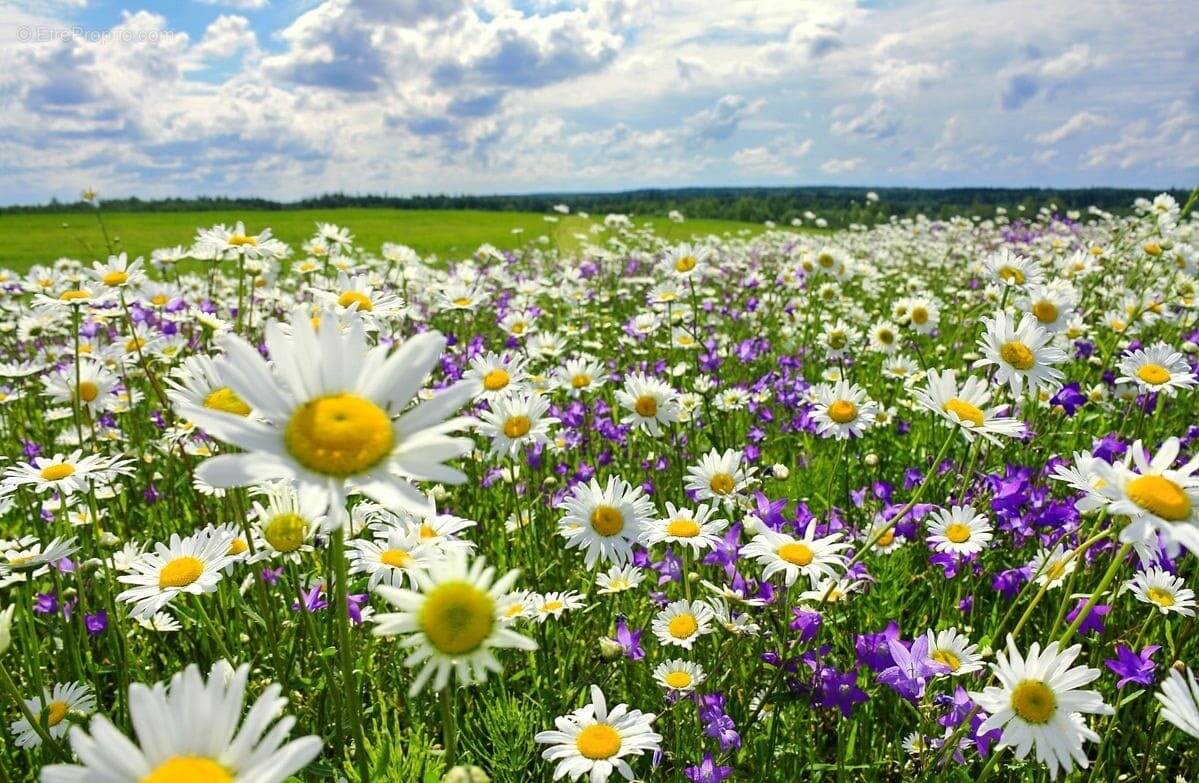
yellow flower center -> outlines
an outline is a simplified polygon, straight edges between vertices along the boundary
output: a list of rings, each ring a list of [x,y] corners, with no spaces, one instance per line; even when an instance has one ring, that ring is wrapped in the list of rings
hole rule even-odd
[[[61,723],[66,716],[69,710],[68,704],[63,701],[51,701],[47,707],[46,722],[49,727],[54,727]]]
[[[73,301],[85,300],[90,298],[90,294],[88,291],[75,289],[63,292],[59,297],[60,301],[70,302]]]
[[[1000,348],[999,352],[1003,361],[1019,370],[1024,371],[1030,370],[1035,364],[1035,357],[1027,345],[1022,342],[1014,340],[1003,344]]]
[[[201,560],[191,556],[181,556],[172,560],[163,566],[159,574],[159,585],[160,589],[187,587],[199,579],[205,569]]]
[[[675,262],[675,270],[683,274],[692,270],[697,266],[697,259],[693,256],[688,255],[680,258]]]
[[[338,305],[344,308],[348,308],[356,304],[358,312],[371,312],[373,309],[373,304],[370,298],[364,293],[357,291],[346,291],[339,296],[338,301]]]
[[[1025,275],[1020,269],[1010,266],[1004,266],[999,271],[999,275],[1004,281],[1018,285],[1022,285],[1025,281]]]
[[[1169,381],[1171,376],[1169,371],[1164,367],[1158,364],[1152,363],[1147,363],[1138,369],[1136,375],[1143,381],[1148,384],[1157,386],[1164,384]]]
[[[235,538],[230,544],[226,554],[233,556],[240,555],[248,550],[248,546],[245,540],[241,538]]]
[[[382,551],[379,556],[380,562],[394,568],[405,568],[411,559],[410,553],[406,550],[395,548],[391,548]]]
[[[927,323],[929,319],[929,314],[927,309],[921,306],[916,306],[911,313],[911,322],[917,325],[923,325]]]
[[[81,381],[78,387],[78,395],[79,399],[85,402],[91,402],[95,400],[99,393],[99,389],[96,383],[89,381]]]
[[[508,386],[510,379],[509,373],[505,370],[500,368],[496,368],[488,372],[483,379],[483,385],[486,390],[491,391],[498,391]]]
[[[527,435],[531,427],[531,422],[528,416],[521,415],[517,415],[508,418],[503,425],[503,431],[506,436],[511,439],[516,439]]]
[[[162,306],[169,302],[169,297],[163,294],[153,295],[150,299],[151,303],[157,306]]]
[[[579,753],[584,757],[591,760],[600,760],[607,759],[619,753],[622,743],[619,733],[608,724],[598,723],[586,727],[579,734],[576,740],[576,746]]]
[[[1181,486],[1166,478],[1157,474],[1137,477],[1126,486],[1127,496],[1140,507],[1167,521],[1178,522],[1190,518],[1192,510],[1192,502]]]
[[[709,488],[713,493],[721,495],[726,495],[730,493],[734,490],[735,484],[734,477],[728,473],[722,472],[718,472],[713,475],[709,482]]]
[[[835,258],[831,253],[823,252],[818,255],[817,260],[818,264],[823,268],[828,269],[832,268],[835,264]]]
[[[959,657],[949,650],[938,649],[933,652],[931,656],[932,659],[948,667],[951,672],[956,672],[959,668],[961,664]]]
[[[122,285],[128,280],[128,276],[125,272],[119,271],[114,271],[103,274],[102,281],[105,285],[112,286],[117,286]]]
[[[135,337],[125,341],[124,348],[127,353],[132,353],[138,351],[146,345],[145,340]]]
[[[895,335],[890,329],[882,329],[877,332],[877,337],[880,342],[886,345],[889,345],[895,341]]]
[[[894,542],[895,536],[895,532],[894,527],[888,529],[880,536],[876,542],[876,546],[885,548],[889,546]]]
[[[788,563],[802,567],[809,565],[814,560],[814,554],[811,548],[806,544],[795,542],[790,542],[784,544],[778,548],[777,553],[779,557]]]
[[[579,389],[589,386],[592,381],[591,376],[584,373],[574,375],[571,379],[572,388]]]
[[[203,403],[204,407],[245,417],[251,412],[251,408],[229,387],[221,387],[209,393],[205,398]]]
[[[656,416],[658,408],[658,404],[656,398],[651,395],[643,395],[636,398],[634,406],[635,410],[638,415],[646,418],[650,418]]]
[[[1062,560],[1057,560],[1048,565],[1045,570],[1045,574],[1049,581],[1055,581],[1064,575],[1066,568],[1066,563],[1064,559]]]
[[[1052,690],[1041,680],[1023,680],[1016,685],[1011,694],[1011,707],[1016,714],[1026,722],[1039,725],[1048,723],[1054,715],[1057,707],[1056,698]]]
[[[459,297],[454,299],[452,303],[458,307],[466,307],[470,305],[473,301],[468,297]]]
[[[848,336],[846,333],[839,331],[834,331],[828,335],[827,342],[830,348],[837,350],[844,349],[848,344]]]
[[[1166,608],[1173,606],[1175,603],[1175,598],[1173,593],[1165,589],[1157,587],[1151,587],[1146,590],[1146,597],[1155,604],[1161,607]]]
[[[1049,325],[1055,323],[1058,318],[1058,308],[1052,301],[1042,300],[1035,303],[1032,308],[1033,315],[1043,324]]]
[[[701,530],[700,526],[694,520],[685,518],[677,518],[670,521],[666,527],[666,532],[671,536],[681,538],[689,538],[698,536]]]
[[[558,611],[564,608],[564,603],[560,600],[549,600],[544,603],[542,607],[542,611],[547,612],[553,612]]]
[[[828,415],[831,420],[837,423],[844,424],[852,421],[857,418],[857,410],[856,406],[853,402],[846,400],[837,400],[828,406]]]
[[[683,689],[689,687],[692,682],[692,678],[690,674],[685,671],[677,670],[668,673],[664,676],[664,680],[669,687],[676,689]]]
[[[678,615],[671,619],[668,625],[668,632],[671,637],[678,639],[685,639],[690,637],[696,633],[698,629],[698,624],[694,616],[689,613],[683,613]]]
[[[285,445],[292,456],[306,468],[321,474],[342,477],[363,473],[374,467],[392,451],[395,441],[391,420],[387,413],[372,401],[351,393],[343,393],[316,398],[299,407],[288,422],[284,437]]]
[[[284,553],[294,552],[301,547],[305,540],[308,524],[306,520],[298,514],[290,513],[284,513],[272,517],[263,530],[263,537],[275,550]]]
[[[173,756],[158,766],[148,775],[141,779],[140,783],[232,783],[234,778],[225,768],[213,760],[197,756]]]
[[[72,464],[66,463],[59,463],[44,467],[40,472],[41,479],[48,481],[55,481],[64,479],[74,474],[76,470]]]
[[[624,525],[624,519],[619,509],[606,505],[599,505],[593,511],[591,517],[591,525],[595,531],[604,536],[612,536],[622,532]]]
[[[945,410],[954,414],[962,421],[968,421],[980,427],[984,424],[984,414],[982,410],[975,406],[959,398],[951,398],[944,406]]]
[[[495,620],[496,606],[488,593],[465,581],[454,581],[439,585],[427,594],[418,616],[419,626],[435,649],[444,654],[454,656],[463,655],[477,650],[491,634]]]
[[[969,540],[971,536],[971,530],[966,524],[959,522],[953,522],[945,528],[944,535],[947,540],[956,544],[960,544]]]
[[[236,234],[229,237],[227,241],[229,245],[238,247],[245,246],[257,246],[257,238],[240,234]]]
[[[515,322],[510,328],[510,332],[516,335],[520,335],[524,333],[526,328],[526,324],[522,322]]]

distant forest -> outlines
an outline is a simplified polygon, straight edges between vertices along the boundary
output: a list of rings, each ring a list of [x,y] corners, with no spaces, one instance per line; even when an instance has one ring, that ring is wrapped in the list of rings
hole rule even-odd
[[[712,188],[652,189],[610,193],[551,193],[520,195],[442,195],[392,196],[334,193],[287,203],[259,198],[202,197],[149,200],[134,198],[105,200],[103,206],[106,211],[163,212],[229,210],[279,210],[361,208],[433,209],[549,212],[557,204],[567,204],[573,212],[622,213],[640,216],[664,216],[676,209],[689,218],[713,218],[754,222],[775,221],[781,224],[813,213],[835,228],[854,223],[872,224],[894,216],[911,217],[921,213],[930,218],[945,218],[957,215],[993,216],[997,207],[1003,207],[1013,214],[1035,214],[1040,208],[1052,205],[1059,214],[1094,206],[1109,212],[1126,213],[1137,197],[1152,198],[1159,191],[1110,188],[1054,189],[963,188],[942,189],[834,187],[757,188]],[[65,203],[54,200],[45,205],[2,207],[0,213],[75,212],[94,208],[85,202]],[[1187,200],[1188,191],[1175,189],[1169,191],[1181,204]],[[877,193],[878,201],[868,201],[868,192]]]

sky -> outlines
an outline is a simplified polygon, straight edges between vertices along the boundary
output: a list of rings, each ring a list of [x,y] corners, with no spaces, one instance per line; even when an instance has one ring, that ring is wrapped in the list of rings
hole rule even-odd
[[[108,196],[252,195],[287,200],[333,191],[392,194],[599,191],[704,185],[1053,186],[1189,187],[1199,183],[1199,15],[1189,0],[378,0],[0,0],[0,204],[72,200],[88,185]]]

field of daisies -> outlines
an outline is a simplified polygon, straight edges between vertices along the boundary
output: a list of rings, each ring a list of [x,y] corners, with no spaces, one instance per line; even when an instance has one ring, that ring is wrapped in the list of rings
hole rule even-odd
[[[1199,773],[1199,649],[1192,584],[1199,578],[1199,220],[1166,195],[1118,217],[1100,212],[901,221],[825,234],[779,231],[671,243],[615,214],[596,224],[581,252],[567,254],[546,243],[449,262],[422,258],[400,243],[361,248],[348,229],[322,223],[303,247],[286,247],[261,226],[200,228],[192,246],[3,272],[0,335],[0,780],[82,783],[181,783],[587,781],[1193,780]]]

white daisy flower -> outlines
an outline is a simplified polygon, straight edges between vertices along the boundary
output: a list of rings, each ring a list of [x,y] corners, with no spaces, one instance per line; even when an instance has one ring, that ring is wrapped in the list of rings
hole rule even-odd
[[[1199,685],[1192,670],[1187,668],[1184,674],[1177,669],[1170,668],[1167,676],[1162,682],[1160,691],[1155,695],[1161,706],[1161,717],[1191,737],[1199,739]]]
[[[495,569],[487,566],[483,558],[478,558],[468,565],[465,554],[456,551],[426,571],[412,572],[418,589],[412,590],[380,585],[375,592],[400,612],[376,614],[374,634],[381,636],[402,635],[399,646],[413,649],[403,662],[406,667],[421,667],[410,688],[410,695],[418,694],[431,679],[433,690],[440,691],[447,687],[451,674],[455,674],[459,685],[467,685],[485,680],[488,673],[500,673],[502,667],[492,651],[498,648],[534,650],[537,646],[535,642],[502,626],[500,614],[500,602],[513,586],[518,576],[518,571],[511,571],[497,580]]]
[[[936,552],[947,552],[964,555],[974,555],[988,546],[993,537],[993,528],[989,520],[971,507],[955,505],[948,509],[937,509],[928,516],[929,535],[925,539]]]
[[[1084,666],[1072,666],[1083,648],[1077,644],[1059,653],[1058,642],[1050,643],[1042,652],[1039,644],[1034,643],[1026,657],[1022,656],[1009,633],[1006,652],[997,652],[997,663],[990,665],[1001,684],[968,694],[989,716],[978,730],[982,733],[1002,728],[1001,742],[1013,748],[1017,758],[1022,759],[1034,748],[1039,761],[1047,765],[1051,779],[1056,779],[1059,770],[1068,774],[1076,764],[1084,769],[1090,764],[1083,749],[1084,740],[1099,741],[1099,736],[1085,725],[1083,714],[1110,715],[1113,711],[1096,691],[1079,690],[1083,686],[1095,680],[1102,674],[1100,670]]]
[[[520,357],[512,357],[506,358],[494,353],[488,353],[472,358],[470,367],[464,375],[464,379],[472,384],[473,395],[475,399],[491,399],[522,390],[525,386],[527,377],[524,367],[524,360]]]
[[[1155,606],[1162,615],[1172,612],[1190,617],[1195,615],[1194,608],[1196,604],[1194,592],[1187,588],[1184,580],[1159,568],[1154,567],[1138,573],[1132,579],[1125,583],[1125,589],[1131,591],[1137,600]]]
[[[443,559],[443,551],[422,538],[418,528],[390,528],[379,533],[372,539],[354,539],[348,542],[346,554],[350,561],[350,573],[364,573],[369,575],[368,590],[373,591],[380,584],[398,588],[403,586],[406,578],[411,586],[416,587],[415,573],[428,568]]]
[[[662,736],[652,731],[654,713],[644,713],[621,704],[609,711],[603,694],[598,686],[591,685],[591,703],[555,720],[556,730],[538,732],[534,739],[537,743],[549,745],[542,753],[543,758],[556,763],[553,779],[568,778],[573,781],[586,777],[592,783],[605,783],[615,771],[627,780],[634,781],[635,775],[626,758],[659,751]]]
[[[868,398],[866,391],[856,384],[851,384],[845,381],[840,381],[830,386],[822,385],[816,397],[813,418],[816,422],[818,434],[842,440],[859,437],[874,424],[879,405]]]
[[[492,440],[492,454],[515,456],[525,447],[548,442],[550,428],[558,423],[558,419],[546,415],[550,406],[549,399],[544,395],[525,392],[492,398],[490,402],[490,409],[480,414],[478,430]]]
[[[607,373],[604,365],[597,360],[587,357],[569,359],[554,372],[554,379],[558,388],[566,390],[570,396],[577,397],[585,393],[598,389],[607,380]]]
[[[726,519],[712,519],[717,509],[704,503],[693,510],[677,507],[672,503],[666,502],[666,515],[647,524],[640,537],[642,543],[647,546],[663,543],[679,544],[690,548],[696,554],[717,546],[721,539],[721,534],[728,524]]]
[[[596,575],[595,582],[598,588],[597,593],[602,594],[618,594],[639,586],[645,580],[645,574],[641,569],[631,564],[610,566],[607,571]]]
[[[970,643],[970,639],[953,627],[940,631],[927,630],[928,648],[928,657],[946,667],[948,676],[958,677],[980,670],[983,666],[982,656],[978,652],[978,645]]]
[[[995,281],[1001,284],[1019,288],[1034,287],[1042,284],[1044,280],[1043,272],[1037,264],[1030,258],[1013,253],[1009,248],[1003,247],[988,257],[984,263]]]
[[[1060,541],[1051,549],[1042,547],[1027,565],[1037,585],[1048,585],[1048,589],[1055,589],[1064,584],[1065,578],[1077,568],[1078,558],[1074,557],[1068,558],[1068,553]]]
[[[997,385],[1008,385],[1014,396],[1020,396],[1026,383],[1030,392],[1055,389],[1061,385],[1063,373],[1052,366],[1067,360],[1065,353],[1051,343],[1052,335],[1038,324],[1036,317],[1026,313],[1022,315],[1018,325],[1014,325],[1011,316],[1000,309],[992,318],[983,318],[985,329],[978,346],[984,356],[972,365],[977,368],[994,365],[996,369],[994,381]]]
[[[680,406],[677,392],[669,385],[657,379],[641,373],[636,373],[626,377],[624,387],[616,392],[617,402],[629,412],[621,419],[622,423],[634,425],[655,436],[661,434],[661,425],[678,421],[680,413]]]
[[[1197,383],[1194,371],[1183,355],[1164,342],[1158,342],[1148,347],[1129,352],[1122,357],[1118,366],[1121,375],[1117,377],[1117,383],[1127,383],[1134,384],[1144,393],[1162,393],[1168,396],[1174,396],[1178,391],[1193,388]]]
[[[222,570],[237,558],[229,553],[231,540],[223,532],[201,531],[185,538],[173,533],[168,544],[156,543],[154,551],[143,554],[129,566],[129,573],[119,576],[118,581],[132,586],[116,596],[117,600],[134,604],[130,612],[136,617],[150,617],[183,593],[197,595],[214,592],[222,576]]]
[[[1024,423],[1018,419],[1000,416],[1007,409],[1006,405],[987,407],[992,395],[985,380],[977,377],[968,377],[962,386],[958,386],[955,370],[938,371],[931,369],[927,371],[927,386],[922,389],[916,389],[913,393],[918,404],[940,416],[948,425],[960,428],[969,442],[978,434],[998,445],[1000,441],[998,435],[1013,437],[1021,435],[1024,430]]]
[[[654,668],[653,677],[663,689],[674,693],[686,694],[691,692],[706,680],[706,675],[701,665],[680,659],[672,659],[663,662]]]
[[[727,449],[722,453],[713,448],[702,457],[698,465],[688,466],[685,481],[685,489],[694,493],[698,500],[712,500],[730,507],[755,483],[756,467],[744,465],[743,452],[733,449]]]
[[[1108,501],[1107,509],[1110,516],[1128,516],[1129,522],[1120,532],[1120,541],[1149,543],[1160,536],[1171,556],[1175,556],[1181,546],[1194,553],[1199,553],[1199,476],[1195,475],[1199,467],[1199,455],[1178,468],[1172,468],[1180,450],[1180,439],[1173,437],[1165,441],[1152,459],[1139,439],[1129,450],[1125,461],[1111,464],[1099,459],[1092,466],[1103,483],[1094,492]]]
[[[281,783],[304,768],[321,752],[321,738],[308,736],[284,743],[295,720],[291,716],[275,722],[286,703],[278,684],[269,685],[241,720],[250,667],[246,663],[230,674],[228,664],[217,665],[205,680],[194,664],[173,677],[169,686],[132,684],[129,694],[130,719],[136,731],[139,745],[126,738],[103,716],[93,717],[88,732],[76,726],[70,733],[70,742],[81,764],[53,764],[42,769],[41,783],[165,783],[172,780],[192,783],[230,783],[237,782]]]
[[[711,622],[714,618],[714,613],[711,607],[704,601],[677,600],[667,605],[653,620],[651,626],[653,632],[661,644],[679,646],[690,650],[700,637],[712,632]]]
[[[58,740],[67,734],[73,723],[66,718],[70,715],[81,717],[93,714],[97,701],[90,685],[77,682],[55,684],[52,689],[44,689],[41,697],[24,700],[25,706],[46,731],[52,739]],[[25,717],[10,723],[10,731],[15,738],[15,745],[20,748],[33,748],[42,745],[42,738]]]
[[[567,549],[584,549],[586,568],[591,569],[599,559],[621,566],[631,558],[632,546],[638,539],[646,523],[654,513],[653,505],[640,487],[634,487],[618,477],[610,477],[602,488],[594,477],[588,484],[578,484],[562,502],[561,507],[567,514],[558,522],[559,534],[565,538]]]
[[[132,475],[133,469],[129,460],[92,454],[84,456],[82,451],[77,449],[69,454],[56,453],[51,457],[34,457],[32,463],[21,462],[4,470],[3,484],[14,487],[30,486],[38,495],[53,491],[64,497],[87,491],[90,482],[105,484],[111,482],[117,475]]]
[[[764,529],[755,536],[751,542],[741,549],[740,555],[747,558],[756,558],[759,564],[764,566],[763,579],[768,579],[776,573],[784,573],[784,583],[789,587],[804,575],[813,585],[825,578],[835,578],[845,563],[845,558],[840,553],[851,545],[843,541],[840,532],[819,538],[815,537],[816,524],[812,523],[807,526],[802,536],[798,538],[784,533]]]

